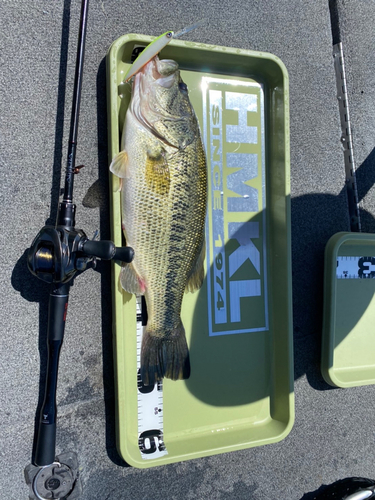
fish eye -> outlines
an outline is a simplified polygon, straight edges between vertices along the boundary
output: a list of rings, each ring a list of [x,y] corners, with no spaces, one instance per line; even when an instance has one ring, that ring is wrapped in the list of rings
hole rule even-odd
[[[184,82],[180,82],[179,85],[179,89],[183,91],[183,92],[187,92],[188,91],[188,87],[187,86]]]
[[[169,38],[171,38],[173,36],[173,32],[168,32],[167,34],[166,32],[166,37]]]

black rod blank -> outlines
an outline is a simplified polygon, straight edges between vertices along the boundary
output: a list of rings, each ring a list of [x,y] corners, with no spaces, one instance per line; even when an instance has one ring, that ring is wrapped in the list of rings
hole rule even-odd
[[[81,6],[81,13],[77,52],[73,97],[70,132],[67,161],[67,165],[65,183],[63,202],[72,203],[73,197],[73,190],[76,152],[78,126],[82,84],[85,43],[87,27],[88,0],[83,0]]]

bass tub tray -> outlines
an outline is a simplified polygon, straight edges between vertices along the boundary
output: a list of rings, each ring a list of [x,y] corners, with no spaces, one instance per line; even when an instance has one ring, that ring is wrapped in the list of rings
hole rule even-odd
[[[114,262],[112,270],[113,326],[116,377],[117,433],[118,452],[132,466],[143,468],[278,442],[290,432],[294,419],[290,210],[289,117],[288,74],[281,60],[270,54],[173,40],[158,57],[176,60],[180,66],[182,78],[188,87],[191,101],[199,120],[207,156],[208,180],[208,211],[206,229],[206,274],[203,286],[197,293],[184,294],[182,316],[190,352],[191,376],[189,380],[173,382],[167,379],[153,388],[144,388],[138,376],[140,338],[142,334],[139,299],[123,291],[119,284],[120,265]],[[109,142],[109,161],[118,153],[125,114],[130,100],[131,85],[122,83],[123,78],[141,47],[148,45],[155,38],[137,34],[128,34],[113,42],[107,57],[107,86]],[[111,218],[112,239],[118,247],[124,244],[121,226],[121,204],[118,179],[110,174]]]

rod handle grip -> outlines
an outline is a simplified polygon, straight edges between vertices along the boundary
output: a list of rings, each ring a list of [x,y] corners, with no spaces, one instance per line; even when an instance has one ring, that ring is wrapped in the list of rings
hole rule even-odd
[[[44,424],[41,422],[39,426],[39,430],[35,452],[35,457],[34,461],[35,465],[39,466],[43,466],[52,464],[55,460],[56,431],[56,423],[48,424]]]

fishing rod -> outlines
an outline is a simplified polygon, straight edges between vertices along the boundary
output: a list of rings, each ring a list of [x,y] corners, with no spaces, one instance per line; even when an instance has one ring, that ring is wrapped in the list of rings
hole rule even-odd
[[[71,491],[76,480],[73,470],[78,465],[73,453],[65,454],[66,471],[61,469],[62,465],[55,457],[57,408],[56,403],[56,394],[60,351],[63,342],[70,287],[76,274],[95,267],[97,258],[108,260],[113,259],[127,263],[132,261],[135,252],[129,247],[116,247],[112,241],[105,240],[99,241],[89,240],[83,230],[75,229],[76,206],[73,202],[74,178],[80,168],[75,165],[79,116],[88,10],[88,0],[82,0],[81,9],[70,130],[63,200],[59,205],[56,226],[44,226],[36,236],[28,252],[28,267],[32,274],[51,285],[49,303],[47,335],[47,368],[44,400],[41,409],[35,449],[34,464],[30,464],[25,470],[26,479],[36,499],[51,498],[73,498]],[[62,482],[70,491],[61,490]]]

